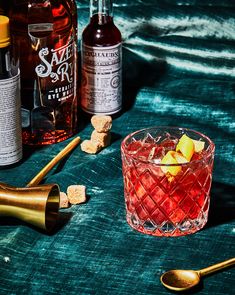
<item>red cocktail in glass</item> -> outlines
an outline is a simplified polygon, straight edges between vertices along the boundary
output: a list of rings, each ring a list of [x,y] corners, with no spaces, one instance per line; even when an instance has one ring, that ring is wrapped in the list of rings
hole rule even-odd
[[[135,229],[141,232],[157,236],[179,236],[193,233],[203,228],[207,221],[210,199],[210,191],[212,179],[212,173],[215,147],[212,141],[206,136],[198,132],[184,128],[172,127],[154,127],[135,132],[127,136],[123,141],[121,147],[123,168],[124,184],[124,189],[127,217],[127,222]],[[185,163],[167,164],[163,164],[162,160],[167,153],[175,150],[179,141],[183,134],[185,134],[195,141],[202,141],[204,145],[203,151],[193,153],[191,160]]]

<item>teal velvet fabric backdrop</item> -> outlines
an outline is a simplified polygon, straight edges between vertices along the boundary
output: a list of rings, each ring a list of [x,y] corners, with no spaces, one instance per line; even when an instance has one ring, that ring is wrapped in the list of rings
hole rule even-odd
[[[176,268],[200,269],[209,265],[235,256],[235,201],[234,197],[235,185],[235,14],[235,2],[214,0],[161,1],[153,0],[142,1],[130,0],[114,1],[114,19],[123,36],[123,91],[124,109],[121,115],[113,121],[111,145],[96,155],[84,154],[79,146],[64,160],[47,175],[44,183],[58,183],[63,192],[71,184],[81,184],[86,185],[89,198],[85,204],[62,210],[57,228],[52,234],[48,235],[19,221],[0,217],[0,294],[137,294],[166,294],[170,293],[160,284],[159,277],[164,271]],[[131,132],[145,127],[159,125],[180,126],[194,129],[208,135],[216,144],[216,152],[211,197],[211,204],[208,223],[204,229],[195,234],[177,238],[161,238],[144,235],[131,229],[126,223],[120,150],[120,144],[123,138]],[[22,187],[72,139],[54,145],[33,149],[28,147],[24,147],[24,160],[20,165],[0,171],[0,181]],[[203,283],[191,293],[212,295],[233,294],[235,282],[234,269],[230,268],[204,279]],[[89,0],[77,1],[78,10],[79,38],[89,18]],[[79,119],[79,135],[83,140],[89,138],[92,130],[88,120],[81,115]]]

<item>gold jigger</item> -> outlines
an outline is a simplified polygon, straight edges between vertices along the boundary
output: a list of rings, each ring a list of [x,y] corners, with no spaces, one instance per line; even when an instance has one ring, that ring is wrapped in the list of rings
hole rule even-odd
[[[0,215],[7,216],[15,217],[42,229],[49,231],[53,228],[56,223],[58,214],[59,206],[59,197],[60,191],[58,185],[54,184],[49,184],[43,185],[27,188],[19,188],[0,183]]]
[[[52,184],[38,185],[45,175],[63,158],[73,149],[77,146],[80,141],[80,137],[78,137],[73,140],[49,162],[28,184],[26,188],[17,188],[4,183],[0,183],[0,216],[5,216],[14,217],[24,221],[49,232],[53,229],[58,219],[58,215],[60,196],[60,190],[58,184]]]

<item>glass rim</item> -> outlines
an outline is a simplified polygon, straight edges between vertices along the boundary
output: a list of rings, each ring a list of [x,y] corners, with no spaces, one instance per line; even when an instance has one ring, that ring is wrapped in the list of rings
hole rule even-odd
[[[141,129],[133,132],[124,137],[124,138],[121,143],[121,151],[123,154],[127,154],[131,158],[140,162],[146,163],[153,164],[160,167],[166,167],[185,166],[194,163],[199,163],[213,155],[215,150],[215,145],[214,143],[209,137],[202,133],[193,129],[182,127],[174,126],[170,126],[164,125],[166,126],[154,126]],[[154,159],[143,159],[142,157],[138,156],[135,155],[127,150],[126,142],[132,137],[137,134],[150,130],[158,130],[156,129],[160,129],[167,130],[165,129],[172,130],[182,130],[182,131],[194,133],[207,140],[209,144],[208,146],[208,150],[204,156],[200,159],[196,160],[192,160],[188,162],[184,163],[168,164],[157,163]]]

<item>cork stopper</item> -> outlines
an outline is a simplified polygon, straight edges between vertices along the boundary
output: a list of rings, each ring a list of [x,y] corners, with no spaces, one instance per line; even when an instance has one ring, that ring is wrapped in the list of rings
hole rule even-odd
[[[0,16],[0,48],[6,47],[10,45],[10,37],[9,22],[9,18],[5,16],[1,15]]]

